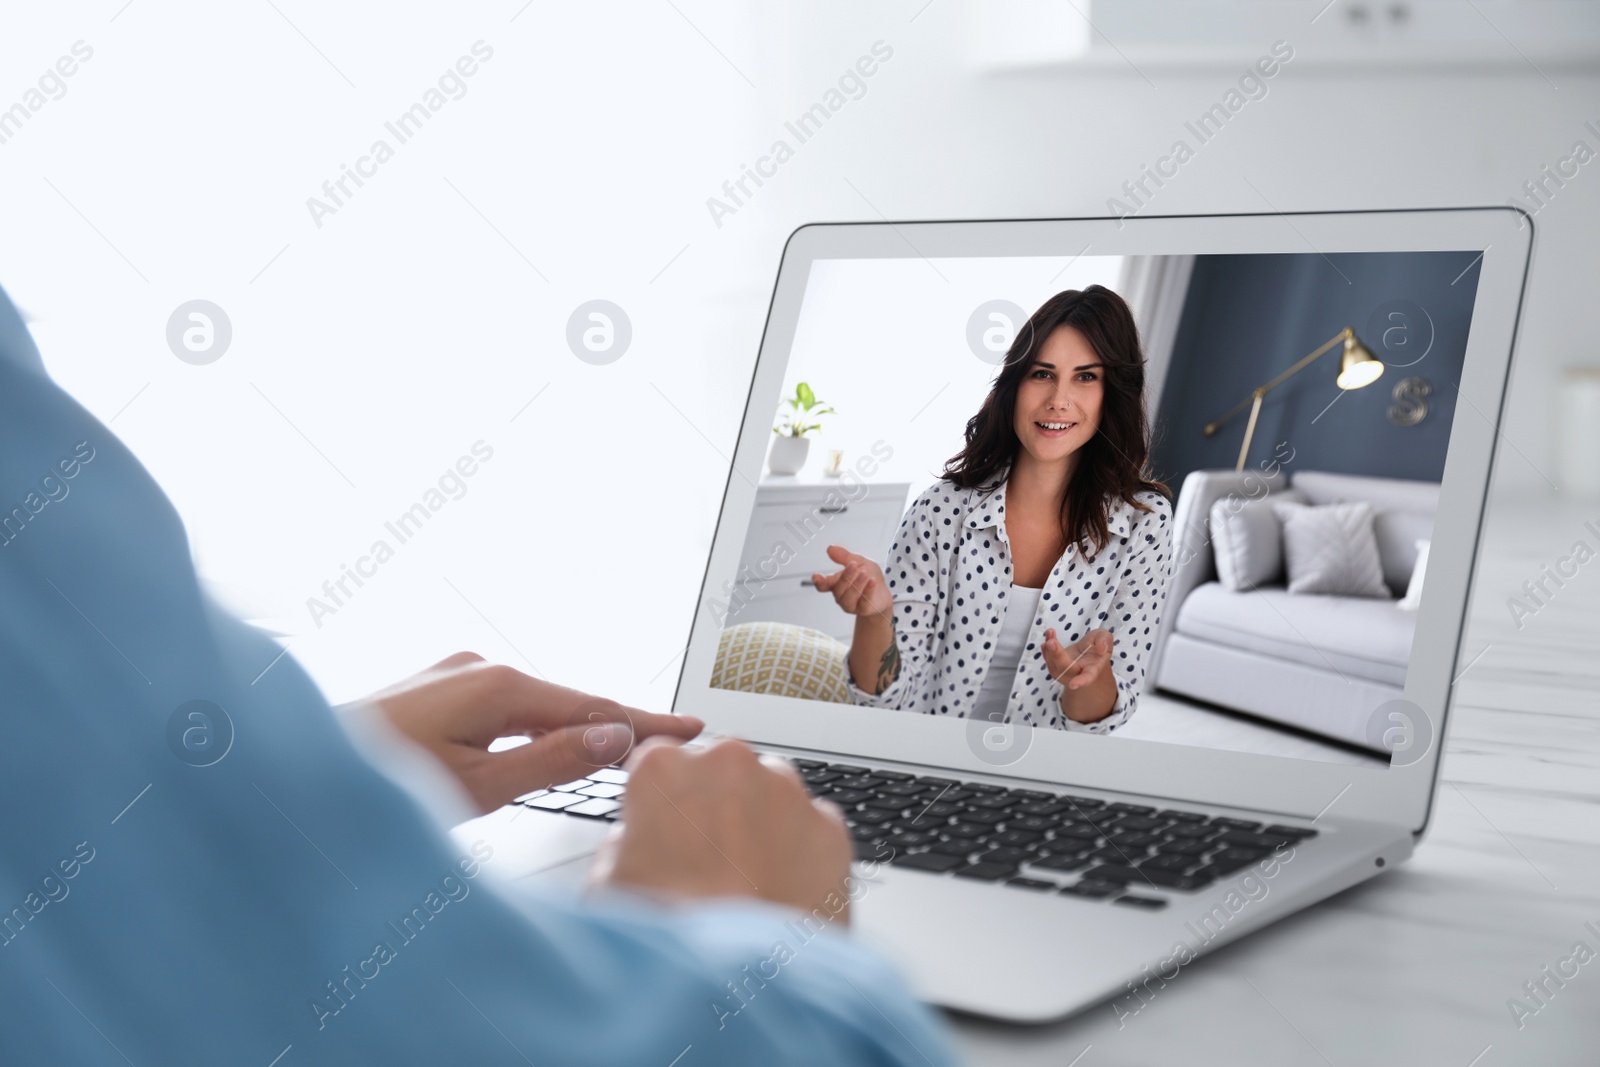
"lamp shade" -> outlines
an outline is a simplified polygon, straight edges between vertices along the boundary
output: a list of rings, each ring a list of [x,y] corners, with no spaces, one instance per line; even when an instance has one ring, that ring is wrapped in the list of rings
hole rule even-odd
[[[1379,378],[1385,367],[1352,331],[1346,331],[1340,372],[1336,380],[1338,387],[1344,390],[1357,389],[1370,384]]]

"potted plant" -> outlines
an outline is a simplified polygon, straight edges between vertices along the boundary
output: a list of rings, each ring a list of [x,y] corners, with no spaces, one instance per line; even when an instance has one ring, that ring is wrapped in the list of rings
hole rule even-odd
[[[795,394],[781,401],[779,417],[773,431],[776,436],[769,454],[768,467],[773,474],[796,475],[803,467],[808,456],[810,439],[805,435],[822,427],[817,418],[834,413],[834,409],[820,402],[807,382],[799,382],[796,387]]]

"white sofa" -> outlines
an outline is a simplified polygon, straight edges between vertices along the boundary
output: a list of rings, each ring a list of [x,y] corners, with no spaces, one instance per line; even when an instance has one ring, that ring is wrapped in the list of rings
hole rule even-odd
[[[1292,488],[1311,505],[1369,500],[1375,508],[1374,526],[1384,578],[1393,598],[1290,594],[1282,583],[1233,592],[1218,582],[1209,521],[1214,504],[1232,494],[1249,501],[1288,489],[1282,474],[1197,470],[1184,480],[1175,511],[1175,569],[1153,658],[1158,689],[1287,724],[1348,743],[1373,749],[1367,730],[1370,714],[1382,703],[1402,696],[1416,614],[1398,607],[1416,563],[1416,540],[1430,538],[1438,500],[1438,483],[1304,471],[1294,474]]]

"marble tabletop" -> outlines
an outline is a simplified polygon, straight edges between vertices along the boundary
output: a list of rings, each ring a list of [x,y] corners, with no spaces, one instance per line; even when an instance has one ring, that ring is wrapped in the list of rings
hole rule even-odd
[[[957,1039],[971,1064],[1062,1066],[1272,1064],[1276,1067],[1600,1065],[1600,505],[1509,492],[1491,502],[1464,647],[1464,664],[1445,738],[1441,787],[1429,830],[1410,862],[1207,957],[1123,1025],[1105,1004],[1056,1024],[1028,1029],[953,1017]],[[1543,578],[1545,567],[1571,575],[1530,601],[1523,585]],[[1536,1000],[1525,984],[1545,986]],[[1582,941],[1596,956],[1578,953]]]

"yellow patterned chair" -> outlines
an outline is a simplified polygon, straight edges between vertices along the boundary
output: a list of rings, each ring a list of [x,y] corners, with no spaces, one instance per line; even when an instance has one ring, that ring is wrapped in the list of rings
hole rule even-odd
[[[737,691],[777,695],[837,703],[852,703],[847,680],[847,646],[825,633],[798,625],[773,622],[753,622],[733,625],[721,631],[711,679],[712,687]]]

